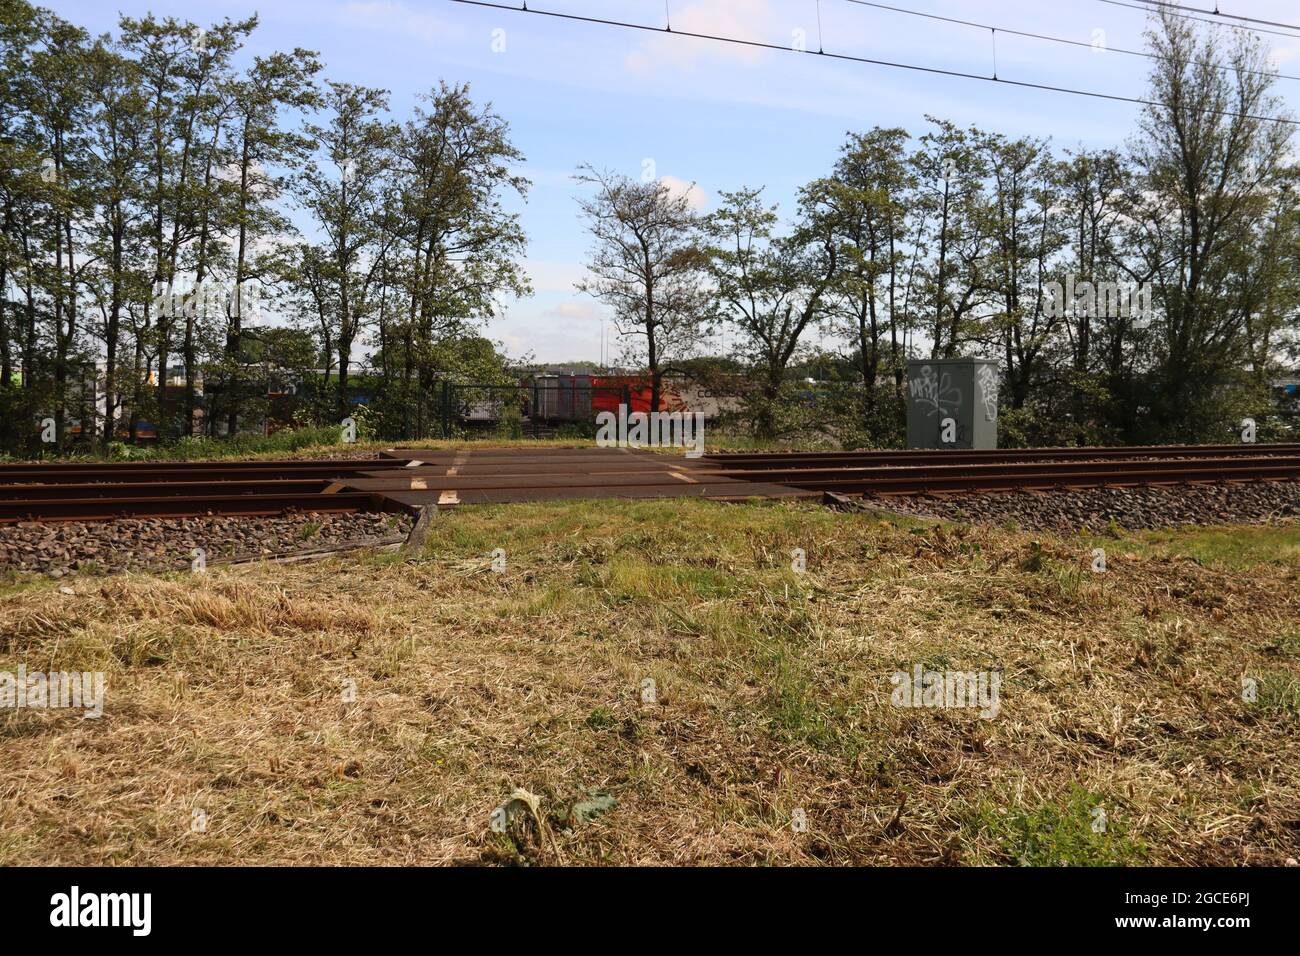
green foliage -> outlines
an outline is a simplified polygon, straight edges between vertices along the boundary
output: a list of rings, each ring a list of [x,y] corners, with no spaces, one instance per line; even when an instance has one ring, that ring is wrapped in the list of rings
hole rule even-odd
[[[894,376],[907,357],[980,355],[1002,363],[1000,441],[1006,446],[1235,441],[1243,418],[1255,419],[1260,442],[1297,440],[1300,424],[1268,387],[1300,357],[1300,176],[1288,126],[1201,105],[1251,102],[1253,115],[1279,112],[1265,51],[1245,35],[1204,35],[1164,10],[1147,36],[1156,63],[1136,135],[1117,148],[1054,151],[1048,143],[929,118],[925,131],[882,128],[854,131],[784,215],[755,186],[729,191],[702,221],[672,189],[582,168],[583,210],[595,240],[583,288],[605,302],[641,370],[684,371],[698,384],[736,397],[741,408],[710,425],[761,441],[852,447],[901,445],[904,420]],[[404,118],[390,115],[387,91],[326,80],[313,52],[246,48],[258,18],[201,25],[177,18],[121,17],[116,35],[97,36],[26,0],[6,0],[0,14],[0,449],[20,455],[87,453],[146,458],[121,443],[134,424],[149,421],[168,444],[205,421],[210,435],[331,425],[352,414],[363,438],[418,438],[443,431],[443,383],[507,385],[518,380],[481,330],[509,298],[531,295],[520,215],[509,211],[530,190],[508,124],[460,84],[439,81]],[[1150,314],[1091,306],[1047,308],[1051,282],[1147,283]],[[291,327],[281,328],[242,308],[247,284],[259,284]],[[725,325],[729,356],[694,355],[705,332]],[[500,434],[522,435],[514,400],[501,398]],[[42,446],[32,424],[53,416],[59,441]],[[457,390],[452,418],[464,417],[476,399]],[[293,229],[294,208],[310,219],[309,242]],[[106,391],[118,420],[96,420]],[[213,300],[184,291],[200,283],[221,292]],[[820,329],[843,354],[811,344]],[[176,386],[177,364],[195,387]]]
[[[583,723],[590,729],[600,731],[610,729],[619,725],[618,717],[608,708],[600,705],[592,710]]]
[[[1265,674],[1258,682],[1256,700],[1247,706],[1252,710],[1264,714],[1294,720],[1300,716],[1300,678],[1285,671],[1273,671]]]
[[[186,460],[198,460],[234,456],[249,456],[276,453],[289,454],[320,446],[329,447],[339,445],[341,431],[336,425],[311,428],[280,430],[268,436],[242,434],[232,438],[184,437],[157,449],[133,449],[132,457],[148,458],[153,457]]]
[[[594,242],[587,263],[587,276],[577,289],[596,298],[609,308],[626,357],[648,371],[657,382],[665,366],[695,348],[705,325],[706,297],[701,280],[706,256],[697,243],[697,219],[685,192],[675,192],[663,180],[642,181],[586,165],[574,177],[581,185],[595,188],[595,196],[578,200]]]
[[[523,413],[521,407],[514,403],[503,403],[499,417],[496,433],[498,437],[507,440],[516,440],[524,437]]]
[[[976,826],[990,832],[1005,855],[1020,866],[1114,866],[1140,864],[1148,853],[1141,843],[1129,838],[1121,816],[1100,797],[1076,786],[1061,802],[1050,801],[1030,809],[1016,807],[1003,812],[987,811],[977,819]]]

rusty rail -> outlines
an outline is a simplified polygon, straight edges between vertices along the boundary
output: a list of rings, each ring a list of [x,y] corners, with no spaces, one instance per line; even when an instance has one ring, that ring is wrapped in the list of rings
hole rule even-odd
[[[1046,490],[1106,486],[1157,485],[1229,481],[1300,480],[1300,455],[1254,458],[1218,459],[1082,461],[1061,463],[1011,462],[855,468],[766,468],[722,472],[727,475],[815,491],[852,492],[901,495],[938,492],[975,491]]]
[[[530,450],[525,456],[503,449],[399,452],[385,459],[327,461],[183,462],[111,464],[0,465],[0,523],[104,520],[122,517],[264,516],[288,513],[408,512],[425,506],[598,497],[670,497],[696,495],[729,500],[757,496],[811,495],[826,492],[893,495],[1264,480],[1300,480],[1300,444],[967,451],[908,451],[726,454],[694,459],[617,449]]]
[[[27,521],[47,522],[105,520],[133,517],[160,518],[187,518],[213,515],[232,516],[269,516],[297,513],[347,513],[394,510],[384,495],[352,492],[348,493],[308,495],[238,494],[195,497],[168,496],[104,497],[76,499],[0,501],[0,524]]]
[[[1201,459],[1206,458],[1246,458],[1300,455],[1300,443],[1269,444],[1131,446],[1114,448],[1088,447],[1037,448],[1029,449],[869,450],[862,451],[721,453],[707,456],[707,460],[717,465],[736,469],[759,468],[782,464],[808,466],[876,467],[915,464],[961,464],[1039,462]]]

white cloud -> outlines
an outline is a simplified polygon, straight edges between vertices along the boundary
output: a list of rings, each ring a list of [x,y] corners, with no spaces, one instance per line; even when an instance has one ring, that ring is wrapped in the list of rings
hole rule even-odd
[[[579,260],[546,260],[531,257],[525,260],[524,268],[532,283],[535,293],[560,292],[572,295],[576,283],[584,277],[586,271]]]
[[[688,206],[695,211],[700,211],[708,206],[710,199],[709,195],[695,183],[686,181],[675,176],[662,176],[659,181],[667,187],[672,196],[685,196]]]
[[[726,4],[708,3],[695,3],[672,12],[671,22],[675,30],[681,33],[694,33],[760,42],[786,42],[774,39],[773,13],[768,0],[732,0]],[[694,69],[701,63],[722,61],[750,65],[758,64],[769,51],[756,47],[707,40],[658,35],[647,38],[640,46],[625,57],[625,67],[632,72],[643,73],[663,68]]]
[[[488,329],[490,335],[503,343],[509,355],[517,357],[531,352],[539,362],[556,362],[598,359],[601,339],[601,314],[599,306],[592,301],[568,300],[539,311],[534,308],[515,309],[491,322]]]
[[[461,35],[463,31],[443,18],[427,11],[414,10],[395,0],[360,0],[344,4],[339,13],[339,19],[351,26],[385,31],[430,41]]]
[[[568,320],[573,320],[583,323],[588,323],[599,320],[600,312],[593,302],[575,300],[568,300],[543,313],[544,317]]]
[[[1300,48],[1292,46],[1280,46],[1274,48],[1270,51],[1269,58],[1270,65],[1275,68],[1281,68],[1283,65],[1293,61],[1300,57]]]

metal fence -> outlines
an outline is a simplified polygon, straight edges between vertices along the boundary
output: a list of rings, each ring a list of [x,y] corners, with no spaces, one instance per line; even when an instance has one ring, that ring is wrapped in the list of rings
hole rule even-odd
[[[549,437],[563,427],[585,428],[594,427],[597,415],[605,411],[616,413],[621,404],[633,411],[649,411],[649,400],[628,385],[596,385],[572,381],[567,383],[503,385],[442,382],[438,413],[441,437],[448,438],[467,430],[517,430],[520,436]]]
[[[387,440],[449,439],[476,436],[505,438],[594,437],[598,415],[607,412],[617,416],[622,406],[631,414],[654,411],[651,384],[642,378],[597,381],[581,376],[550,376],[510,383],[390,382],[382,385],[372,377],[358,375],[350,381],[345,408],[360,417],[366,411],[372,435]],[[266,435],[311,424],[332,425],[337,420],[339,399],[333,383],[306,379],[288,387],[245,389],[238,395],[213,375],[196,390],[192,417],[186,414],[187,397],[183,384],[169,379],[165,389],[153,383],[138,393],[144,399],[139,409],[116,403],[113,439],[132,444],[152,444],[184,437]],[[12,401],[0,403],[0,451],[44,451],[49,441],[40,432],[55,415],[43,391],[30,407],[20,405],[25,393],[12,388]],[[56,446],[62,449],[89,448],[102,435],[105,399],[88,388],[76,403],[67,402],[62,414],[64,426]],[[664,389],[658,410],[685,407],[670,389]],[[237,417],[234,431],[228,426],[233,413]]]

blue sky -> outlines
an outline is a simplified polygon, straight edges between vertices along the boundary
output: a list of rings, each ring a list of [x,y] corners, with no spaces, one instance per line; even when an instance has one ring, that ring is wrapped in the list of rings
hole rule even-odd
[[[534,182],[528,202],[517,207],[530,241],[527,265],[537,294],[507,307],[485,330],[515,357],[527,351],[548,362],[599,358],[602,308],[574,291],[588,247],[570,175],[583,162],[639,177],[649,160],[655,173],[683,191],[703,213],[714,207],[718,191],[759,184],[788,213],[799,185],[828,171],[847,132],[882,124],[924,133],[926,113],[1012,135],[1049,136],[1058,147],[1118,145],[1133,131],[1138,106],[822,58],[475,7],[446,0],[130,0],[45,0],[43,5],[97,33],[114,29],[118,13],[172,15],[203,23],[258,13],[262,24],[248,47],[251,54],[298,46],[319,51],[331,79],[390,89],[394,111],[402,116],[437,81],[468,82],[476,99],[491,101],[527,158],[521,172]],[[990,31],[942,23],[838,0],[667,0],[676,28],[790,45],[801,29],[809,47],[842,53],[988,75],[993,67],[994,39]],[[1102,37],[1108,46],[1142,50],[1143,13],[1100,0],[894,0],[897,7],[1091,43]],[[1149,60],[1017,37],[999,32],[995,41],[1000,77],[1142,97]],[[530,0],[535,8],[663,26],[665,0]],[[1296,0],[1223,0],[1226,12],[1279,21],[1300,22]],[[1261,35],[1281,72],[1300,74],[1300,38]],[[1300,82],[1282,80],[1276,89],[1300,114]]]

